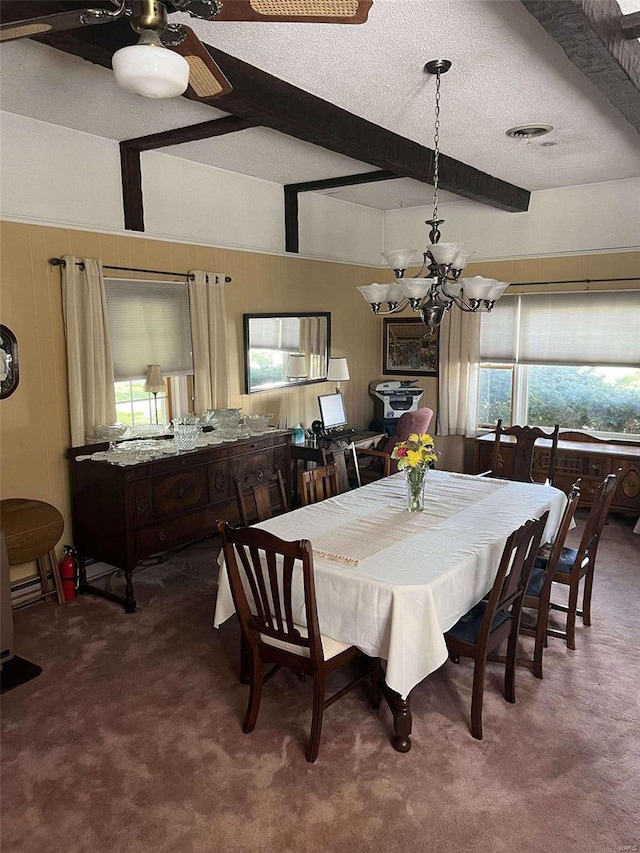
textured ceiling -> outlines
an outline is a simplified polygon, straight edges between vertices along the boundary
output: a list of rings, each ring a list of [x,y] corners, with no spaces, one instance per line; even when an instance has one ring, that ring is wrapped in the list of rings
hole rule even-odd
[[[640,135],[572,63],[518,0],[374,0],[367,23],[359,26],[204,22],[179,14],[170,18],[188,23],[205,42],[362,117],[432,149],[435,78],[422,72],[425,61],[436,58],[451,59],[454,67],[442,78],[441,150],[448,155],[520,187],[535,190],[628,178],[640,176]],[[119,90],[109,71],[27,39],[0,47],[1,74],[0,105],[8,111],[119,140],[204,121],[224,113],[180,98],[154,102]],[[293,183],[370,171],[370,166],[265,129],[253,129],[229,136],[167,148],[165,153],[280,183]],[[407,179],[324,191],[334,196],[373,207],[390,208],[430,203],[430,187]],[[534,142],[515,141],[504,136],[508,127],[532,123],[553,124],[553,133]]]

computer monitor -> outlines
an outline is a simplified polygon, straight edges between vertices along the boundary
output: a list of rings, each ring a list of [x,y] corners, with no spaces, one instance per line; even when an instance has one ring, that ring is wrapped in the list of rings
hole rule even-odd
[[[347,422],[342,393],[339,392],[325,395],[319,395],[318,399],[322,424],[325,430],[346,426]]]

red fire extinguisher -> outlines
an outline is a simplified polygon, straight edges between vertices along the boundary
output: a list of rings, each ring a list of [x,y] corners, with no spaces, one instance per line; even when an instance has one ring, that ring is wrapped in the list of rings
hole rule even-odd
[[[64,555],[59,568],[65,602],[75,600],[76,594],[76,581],[77,577],[76,562],[77,551],[71,546],[64,545]]]

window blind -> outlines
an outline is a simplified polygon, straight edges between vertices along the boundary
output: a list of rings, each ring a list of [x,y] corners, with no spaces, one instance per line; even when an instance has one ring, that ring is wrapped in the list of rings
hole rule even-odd
[[[116,381],[136,379],[145,377],[148,364],[159,364],[164,375],[184,375],[193,373],[189,316],[189,307],[187,286],[181,282],[167,282],[115,279],[105,279],[105,287],[114,365],[114,374]]]
[[[482,361],[531,364],[604,365],[623,367],[640,367],[640,291],[623,291],[529,294],[521,296],[505,297],[496,304],[491,312],[482,315],[481,324],[480,357]]]
[[[286,352],[298,352],[300,348],[300,321],[298,317],[274,317],[258,318],[252,317],[250,321],[251,327],[250,331],[251,343],[251,349],[279,350]]]

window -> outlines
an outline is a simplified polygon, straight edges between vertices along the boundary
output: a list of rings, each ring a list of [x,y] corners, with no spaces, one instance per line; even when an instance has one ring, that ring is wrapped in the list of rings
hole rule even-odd
[[[153,395],[144,390],[145,379],[133,380],[115,381],[116,407],[116,419],[119,423],[123,423],[131,426],[148,424],[156,422],[156,409]],[[168,397],[164,394],[158,394],[156,398],[157,402],[157,422],[164,425],[169,421],[168,404]]]
[[[577,429],[629,438],[640,436],[640,294],[636,291],[539,294],[503,298],[490,313],[482,315],[481,326],[479,386],[477,423],[480,430],[492,428],[500,417],[506,425],[516,423],[550,427],[559,422],[563,429]]]
[[[156,423],[156,400],[159,423],[167,423],[170,418],[167,394],[158,394],[155,402],[152,394],[143,390],[148,364],[160,364],[166,382],[174,381],[177,397],[185,396],[180,391],[186,376],[193,373],[192,360],[188,290],[185,283],[118,279],[105,279],[105,285],[114,367],[117,420],[132,425]]]

